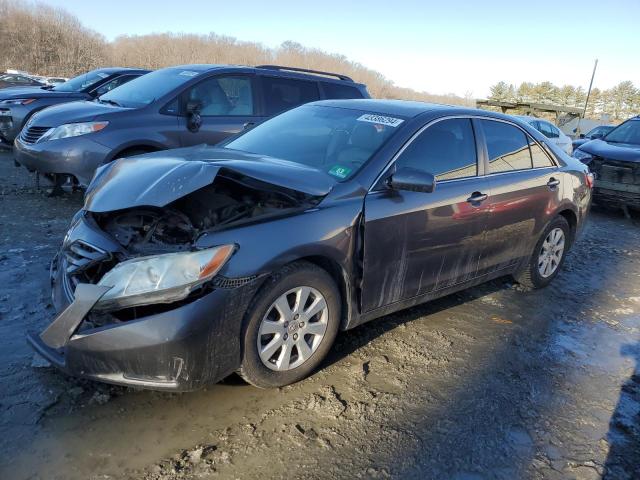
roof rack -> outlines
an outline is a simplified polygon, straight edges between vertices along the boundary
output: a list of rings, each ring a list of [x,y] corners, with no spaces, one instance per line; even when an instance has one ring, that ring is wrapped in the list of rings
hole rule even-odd
[[[259,65],[255,67],[257,68],[284,71],[288,71],[305,73],[309,73],[319,75],[334,77],[344,81],[354,82],[353,79],[345,75],[322,71],[292,67],[283,66],[275,65]]]

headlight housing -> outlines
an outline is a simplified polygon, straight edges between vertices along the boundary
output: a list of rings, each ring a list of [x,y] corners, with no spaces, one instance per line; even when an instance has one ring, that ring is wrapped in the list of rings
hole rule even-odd
[[[584,151],[579,149],[575,149],[573,153],[573,157],[584,163],[587,163],[592,160],[593,157],[594,156]]]
[[[23,98],[19,99],[9,99],[0,101],[0,105],[27,105],[35,101],[37,99],[31,98]]]
[[[118,264],[103,276],[98,285],[111,287],[94,307],[97,311],[159,303],[169,303],[185,299],[193,289],[214,277],[235,251],[235,245],[231,244],[192,252],[171,253],[133,259]]]
[[[46,141],[72,137],[83,135],[100,131],[106,127],[110,122],[105,121],[99,122],[88,122],[64,124],[54,128],[49,129],[48,131],[44,133],[37,143],[40,143]]]

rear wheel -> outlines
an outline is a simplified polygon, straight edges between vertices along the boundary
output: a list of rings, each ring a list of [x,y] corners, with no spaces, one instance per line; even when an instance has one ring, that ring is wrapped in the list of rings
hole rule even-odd
[[[324,270],[309,262],[297,262],[285,267],[270,278],[257,295],[248,311],[243,332],[243,356],[240,374],[247,382],[262,388],[278,387],[294,383],[308,376],[318,367],[329,351],[337,335],[340,318],[340,301],[339,292],[331,276]]]
[[[558,273],[563,263],[570,244],[571,232],[568,222],[562,217],[556,217],[547,227],[542,234],[527,264],[514,278],[524,287],[534,289],[545,287],[553,280]]]

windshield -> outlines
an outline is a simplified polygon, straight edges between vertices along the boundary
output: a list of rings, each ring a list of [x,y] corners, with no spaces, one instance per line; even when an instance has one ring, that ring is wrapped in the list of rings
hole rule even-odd
[[[223,147],[287,160],[313,167],[331,175],[341,181],[353,176],[400,127],[404,120],[400,118],[385,116],[363,111],[332,107],[316,106],[302,106],[284,113],[258,126],[228,143]]]
[[[628,120],[612,130],[611,132],[604,137],[604,141],[615,143],[640,144],[640,120]]]
[[[54,91],[65,92],[79,92],[112,75],[99,70],[94,70],[73,78],[61,84],[57,85],[53,88]]]
[[[200,73],[195,71],[170,68],[156,71],[142,76],[131,81],[99,97],[100,101],[114,102],[119,105],[124,107],[137,108],[148,105],[157,99],[169,93],[178,86],[187,82]]]

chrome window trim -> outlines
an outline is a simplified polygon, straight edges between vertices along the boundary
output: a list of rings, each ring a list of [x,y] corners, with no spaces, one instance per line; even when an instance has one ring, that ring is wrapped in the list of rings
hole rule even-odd
[[[529,169],[513,170],[505,172],[500,172],[490,173],[485,171],[482,175],[478,174],[474,176],[438,181],[436,181],[436,184],[448,183],[478,178],[484,178],[499,175],[511,174],[516,172],[520,172],[533,170],[558,169],[559,167],[556,161],[550,157],[545,148],[540,142],[528,133],[525,129],[509,120],[478,115],[453,115],[438,118],[431,121],[426,124],[410,137],[400,149],[385,166],[369,188],[367,193],[373,192],[374,188],[393,165],[399,157],[418,136],[428,128],[437,123],[445,120],[456,119],[469,119],[486,120],[502,122],[515,127],[522,131],[525,135],[527,139],[533,140],[550,160],[554,166],[537,167],[533,167]],[[477,171],[480,171],[481,156],[476,144]],[[477,143],[478,134],[474,128],[474,135]],[[483,144],[486,150],[486,141],[483,134]]]

